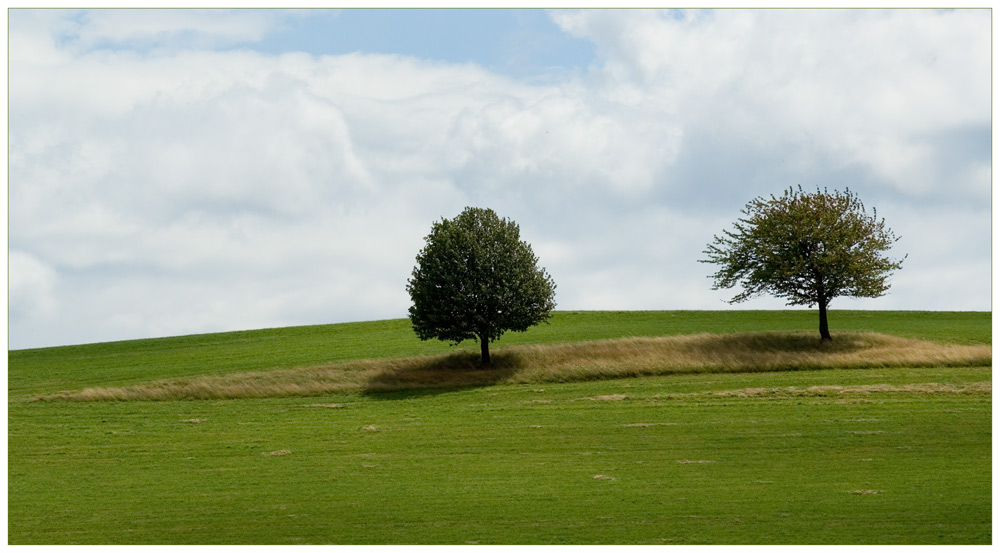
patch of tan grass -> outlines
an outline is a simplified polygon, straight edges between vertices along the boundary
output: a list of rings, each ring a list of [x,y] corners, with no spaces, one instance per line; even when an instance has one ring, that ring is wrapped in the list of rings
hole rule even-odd
[[[518,384],[564,382],[685,373],[736,372],[930,366],[989,366],[992,358],[991,347],[942,344],[869,333],[848,333],[837,335],[832,343],[822,343],[810,333],[748,333],[718,335],[710,334],[609,340],[500,348],[493,354],[494,368],[480,369],[478,354],[462,352],[445,355],[355,361],[310,367],[167,380],[122,387],[90,388],[76,392],[65,392],[37,398],[45,400],[111,401],[248,398],[325,395],[355,392],[375,393],[410,389],[485,386],[500,383]],[[836,387],[814,387],[809,394],[837,394]],[[750,389],[741,392],[748,395],[776,392]],[[934,393],[947,393],[943,385]]]
[[[714,396],[729,397],[773,397],[806,396],[864,395],[875,393],[909,393],[932,394],[991,394],[992,382],[976,382],[965,385],[957,386],[938,383],[926,383],[903,385],[890,385],[886,384],[841,386],[830,385],[822,386],[813,386],[806,388],[791,387],[781,388],[749,388],[734,390],[728,390],[713,392]]]
[[[612,394],[610,395],[605,395],[583,398],[582,399],[593,401],[621,401],[627,399],[628,396],[623,394]]]

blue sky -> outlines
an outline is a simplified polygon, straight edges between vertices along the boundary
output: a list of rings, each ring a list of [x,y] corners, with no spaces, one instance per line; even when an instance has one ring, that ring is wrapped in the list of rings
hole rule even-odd
[[[849,187],[902,238],[890,255],[907,258],[887,296],[875,299],[837,298],[832,309],[991,310],[991,26],[989,10],[401,10],[27,10],[9,10],[8,195],[9,347],[21,348],[241,329],[406,317],[406,280],[431,223],[474,204],[513,219],[557,284],[557,309],[679,309],[784,308],[783,301],[765,297],[731,307],[732,291],[711,291],[712,268],[698,262],[712,237],[729,227],[749,200],[802,184],[805,189]]]
[[[544,75],[554,70],[582,70],[595,61],[595,46],[587,40],[566,36],[541,9],[453,9],[348,9],[320,12],[313,16],[288,19],[283,27],[255,45],[257,50],[274,53],[301,51],[316,55],[362,52],[405,55],[425,59],[456,63],[475,63],[495,72],[521,78]]]
[[[597,59],[593,42],[565,34],[552,20],[545,9],[453,8],[427,9],[381,9],[349,8],[345,9],[263,9],[217,10],[217,16],[259,17],[273,21],[265,33],[250,40],[226,40],[210,41],[211,33],[193,32],[182,27],[143,35],[133,35],[123,40],[108,37],[89,45],[87,49],[149,52],[164,48],[189,48],[201,42],[204,47],[223,50],[246,49],[272,54],[302,52],[317,56],[355,53],[396,54],[449,63],[475,63],[491,71],[517,78],[544,78],[552,72],[582,71]],[[67,13],[69,19],[84,27],[96,16],[94,11],[81,10]],[[177,10],[145,9],[138,16],[151,19]],[[77,37],[77,28],[63,34],[63,40],[71,44]],[[13,20],[19,19],[20,13],[15,9]]]

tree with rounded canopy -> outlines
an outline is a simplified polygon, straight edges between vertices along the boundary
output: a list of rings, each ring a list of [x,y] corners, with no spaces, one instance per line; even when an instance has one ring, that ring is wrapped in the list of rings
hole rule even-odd
[[[832,340],[827,319],[827,308],[834,297],[881,297],[889,289],[888,275],[901,268],[903,259],[893,260],[883,255],[898,239],[873,210],[870,216],[861,201],[848,188],[844,191],[804,193],[800,185],[797,190],[790,188],[781,197],[755,198],[741,211],[745,216],[721,236],[716,235],[705,251],[707,258],[699,261],[720,265],[719,271],[712,275],[715,290],[740,286],[744,289],[729,302],[736,303],[766,293],[788,299],[788,305],[819,306],[819,334],[824,341]]]
[[[536,266],[538,261],[529,244],[520,240],[518,227],[514,222],[501,218],[490,209],[468,207],[454,219],[434,223],[425,245],[416,258],[417,263],[407,284],[407,290],[413,303],[408,312],[415,332],[422,341],[435,338],[457,344],[467,339],[477,339],[481,345],[482,366],[490,366],[489,342],[498,339],[505,331],[524,331],[532,326],[549,319],[554,308],[554,282],[544,269]]]

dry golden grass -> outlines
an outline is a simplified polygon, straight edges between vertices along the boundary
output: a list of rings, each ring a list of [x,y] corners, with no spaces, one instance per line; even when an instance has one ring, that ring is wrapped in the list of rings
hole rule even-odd
[[[833,342],[822,343],[810,333],[747,333],[719,335],[715,334],[623,339],[510,347],[495,351],[493,369],[480,369],[477,354],[464,352],[445,355],[356,361],[310,367],[166,380],[124,387],[90,388],[78,392],[62,393],[36,398],[90,401],[255,398],[291,396],[316,396],[347,392],[380,392],[411,389],[480,386],[502,383],[512,384],[575,381],[699,372],[750,372],[823,369],[934,366],[986,366],[991,364],[991,345],[967,346],[922,341],[871,333],[847,333],[838,335]]]
[[[287,455],[291,454],[291,451],[284,449],[280,450],[268,452],[263,454],[263,455],[268,456],[280,456]]]
[[[813,386],[806,388],[789,387],[783,388],[751,388],[713,392],[714,396],[731,397],[774,397],[809,396],[863,395],[873,393],[909,393],[932,394],[991,394],[992,382],[975,382],[962,386],[956,386],[939,383],[924,383],[908,385],[889,385],[885,384],[869,385],[839,386],[832,385],[824,386]]]

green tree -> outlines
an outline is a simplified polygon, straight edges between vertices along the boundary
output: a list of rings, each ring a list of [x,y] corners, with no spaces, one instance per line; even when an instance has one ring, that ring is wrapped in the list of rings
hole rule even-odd
[[[548,320],[554,307],[554,282],[544,269],[537,267],[537,259],[530,246],[519,238],[519,227],[513,222],[499,217],[492,210],[468,207],[453,220],[442,219],[434,224],[424,247],[419,253],[407,289],[413,303],[408,312],[415,332],[422,341],[435,338],[457,344],[467,339],[476,339],[481,343],[482,366],[490,366],[489,342],[498,339],[505,331],[524,331],[531,326]]]
[[[901,268],[903,259],[893,260],[883,255],[898,239],[873,210],[870,216],[861,201],[850,191],[804,193],[800,185],[797,190],[790,188],[781,197],[755,198],[741,211],[745,216],[721,236],[716,235],[705,251],[707,258],[699,261],[720,265],[714,276],[714,289],[740,287],[744,290],[729,301],[734,304],[764,293],[788,299],[788,305],[818,306],[821,340],[831,340],[827,318],[827,310],[831,300],[839,296],[862,297],[880,297],[890,288],[887,279],[892,272]]]

